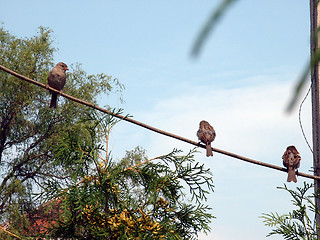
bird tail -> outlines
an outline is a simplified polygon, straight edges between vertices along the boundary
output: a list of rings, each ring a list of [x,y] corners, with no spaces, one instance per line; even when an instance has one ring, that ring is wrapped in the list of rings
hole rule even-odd
[[[213,156],[212,147],[211,149],[211,144],[207,144],[206,147],[206,156],[208,156],[206,157]]]
[[[287,182],[291,182],[292,181],[296,183],[297,181],[296,174],[295,173],[295,169],[294,168],[292,169],[289,168],[288,171],[288,175]]]
[[[56,108],[57,106],[57,98],[58,94],[54,92],[52,92],[51,103],[50,104],[50,108]]]

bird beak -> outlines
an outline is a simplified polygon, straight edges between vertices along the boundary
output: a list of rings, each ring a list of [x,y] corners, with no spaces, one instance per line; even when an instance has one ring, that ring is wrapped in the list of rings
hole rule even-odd
[[[66,66],[64,69],[65,70],[69,70]]]

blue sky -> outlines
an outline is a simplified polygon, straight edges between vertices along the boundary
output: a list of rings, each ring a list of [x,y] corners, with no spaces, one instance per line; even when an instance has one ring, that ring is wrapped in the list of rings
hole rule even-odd
[[[53,29],[54,44],[59,50],[55,55],[56,62],[63,61],[69,65],[77,62],[82,63],[85,71],[91,74],[104,73],[119,78],[126,88],[123,94],[125,103],[121,104],[116,94],[101,97],[100,105],[109,104],[113,107],[121,107],[136,119],[161,129],[195,140],[199,122],[204,119],[213,124],[218,136],[213,145],[218,148],[277,165],[282,165],[281,157],[287,145],[295,144],[302,156],[300,172],[308,172],[312,166],[312,157],[299,128],[297,107],[289,116],[284,111],[292,92],[295,82],[305,66],[309,56],[309,6],[307,1],[271,0],[258,1],[238,0],[223,18],[207,41],[199,58],[190,58],[191,47],[201,28],[219,1],[97,1],[78,1],[0,0],[0,21],[11,34],[22,37],[34,36],[41,25]],[[270,229],[264,226],[259,216],[264,212],[277,211],[284,214],[290,210],[291,204],[288,194],[275,188],[285,182],[287,174],[236,160],[216,153],[213,158],[207,158],[201,149],[195,158],[212,170],[216,191],[209,196],[208,202],[217,218],[211,224],[212,232],[207,236],[201,234],[200,239],[232,240],[237,239],[255,240],[264,238]],[[110,147],[115,158],[121,158],[125,152],[139,145],[146,149],[150,158],[170,152],[174,147],[187,151],[193,147],[124,122],[120,122],[112,132]],[[302,120],[307,136],[311,142],[310,96],[303,107]],[[299,177],[297,186],[302,186],[304,179]],[[289,183],[290,188],[297,185]],[[270,237],[271,240],[282,238]]]

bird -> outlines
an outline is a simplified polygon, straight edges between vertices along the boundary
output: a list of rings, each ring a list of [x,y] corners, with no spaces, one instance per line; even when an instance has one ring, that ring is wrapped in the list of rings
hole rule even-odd
[[[204,120],[202,120],[199,125],[199,129],[197,132],[198,139],[205,144],[206,144],[206,157],[213,156],[213,154],[211,146],[211,142],[213,142],[216,136],[216,133],[212,126],[206,121]]]
[[[48,85],[51,87],[60,91],[60,95],[62,92],[62,90],[66,82],[66,71],[69,70],[66,64],[62,62],[58,62],[55,67],[50,71],[47,80],[48,78]],[[53,91],[51,91],[51,95],[52,95],[51,99],[50,108],[56,108],[57,106],[57,101],[58,93]]]
[[[296,183],[297,181],[296,174],[296,170],[300,165],[300,163],[301,157],[295,146],[288,146],[282,157],[283,161],[283,165],[288,169],[288,173],[287,182],[291,182],[292,181]]]

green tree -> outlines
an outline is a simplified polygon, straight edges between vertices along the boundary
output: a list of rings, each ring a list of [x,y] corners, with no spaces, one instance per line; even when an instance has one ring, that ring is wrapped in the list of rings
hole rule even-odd
[[[208,224],[214,216],[207,211],[211,209],[202,202],[213,189],[212,173],[194,160],[194,149],[185,155],[180,155],[181,151],[175,150],[168,154],[151,159],[146,158],[145,150],[138,147],[132,151],[128,151],[120,161],[114,161],[108,149],[110,132],[119,120],[109,115],[98,113],[88,107],[60,98],[57,109],[49,109],[50,94],[45,90],[24,82],[8,74],[1,71],[0,108],[1,120],[0,127],[0,223],[6,221],[10,223],[9,231],[24,238],[36,239],[40,236],[45,237],[83,239],[195,239],[199,231],[209,231]],[[1,27],[0,32],[0,47],[1,55],[0,64],[39,82],[46,83],[47,74],[53,66],[53,55],[55,51],[51,38],[51,30],[41,27],[36,36],[22,39],[12,36]],[[87,75],[78,64],[71,66],[64,92],[76,97],[95,104],[98,95],[122,90],[123,86],[118,81],[104,74]],[[34,228],[30,216],[38,217],[52,225],[40,230]],[[0,239],[13,239],[12,235],[0,231]],[[188,195],[184,190],[185,186],[190,190]],[[112,109],[117,114],[122,110]]]
[[[87,173],[81,172],[77,174],[83,178],[60,192],[55,199],[61,202],[62,211],[58,223],[46,232],[43,236],[82,239],[195,239],[199,231],[209,232],[208,224],[214,216],[207,211],[211,209],[202,202],[213,189],[212,173],[194,160],[194,149],[185,155],[180,155],[181,151],[175,150],[168,154],[151,159],[147,158],[144,150],[139,147],[131,151],[127,151],[125,156],[121,161],[115,162],[107,151],[108,145],[108,136],[112,128],[118,121],[109,116],[99,116],[95,115],[87,118],[91,123],[92,128],[89,132],[93,135],[87,139],[95,140],[97,135],[106,136],[105,149],[83,141],[82,138],[74,138],[74,134],[66,134],[62,142],[67,143],[57,149],[61,156],[82,159],[86,158],[94,163]],[[190,188],[190,199],[186,198],[184,187]],[[53,193],[57,193],[57,189],[52,189]]]
[[[309,190],[313,191],[315,185],[304,182],[304,186],[300,188],[298,186],[296,190],[289,189],[284,183],[284,187],[279,187],[279,189],[286,190],[291,196],[293,205],[297,208],[287,214],[283,214],[273,213],[263,214],[262,218],[266,226],[273,227],[273,230],[266,236],[278,235],[282,235],[284,239],[297,240],[302,239],[313,240],[317,239],[317,229],[314,217],[310,217],[310,215],[314,215],[316,211],[319,212],[314,203],[315,197],[320,197],[313,194],[308,194]]]
[[[75,178],[74,169],[81,168],[84,172],[86,167],[67,160],[62,161],[55,156],[54,149],[61,140],[65,132],[76,131],[85,135],[86,123],[81,120],[82,116],[93,111],[88,108],[64,99],[59,98],[59,107],[55,110],[48,108],[50,94],[45,90],[20,80],[0,70],[0,178],[0,223],[11,219],[11,227],[21,223],[21,218],[25,217],[24,213],[34,206],[35,202],[32,193],[38,188],[42,189],[49,184],[66,184],[70,179]],[[1,27],[0,32],[0,64],[37,81],[47,84],[47,76],[50,69],[54,66],[53,57],[56,50],[53,46],[51,30],[40,27],[38,32],[35,36],[28,38],[17,38]],[[117,80],[105,74],[90,75],[81,69],[80,64],[71,65],[71,73],[68,73],[66,85],[64,91],[74,96],[96,104],[96,99],[99,94],[108,93],[114,90],[121,91],[123,87]]]

